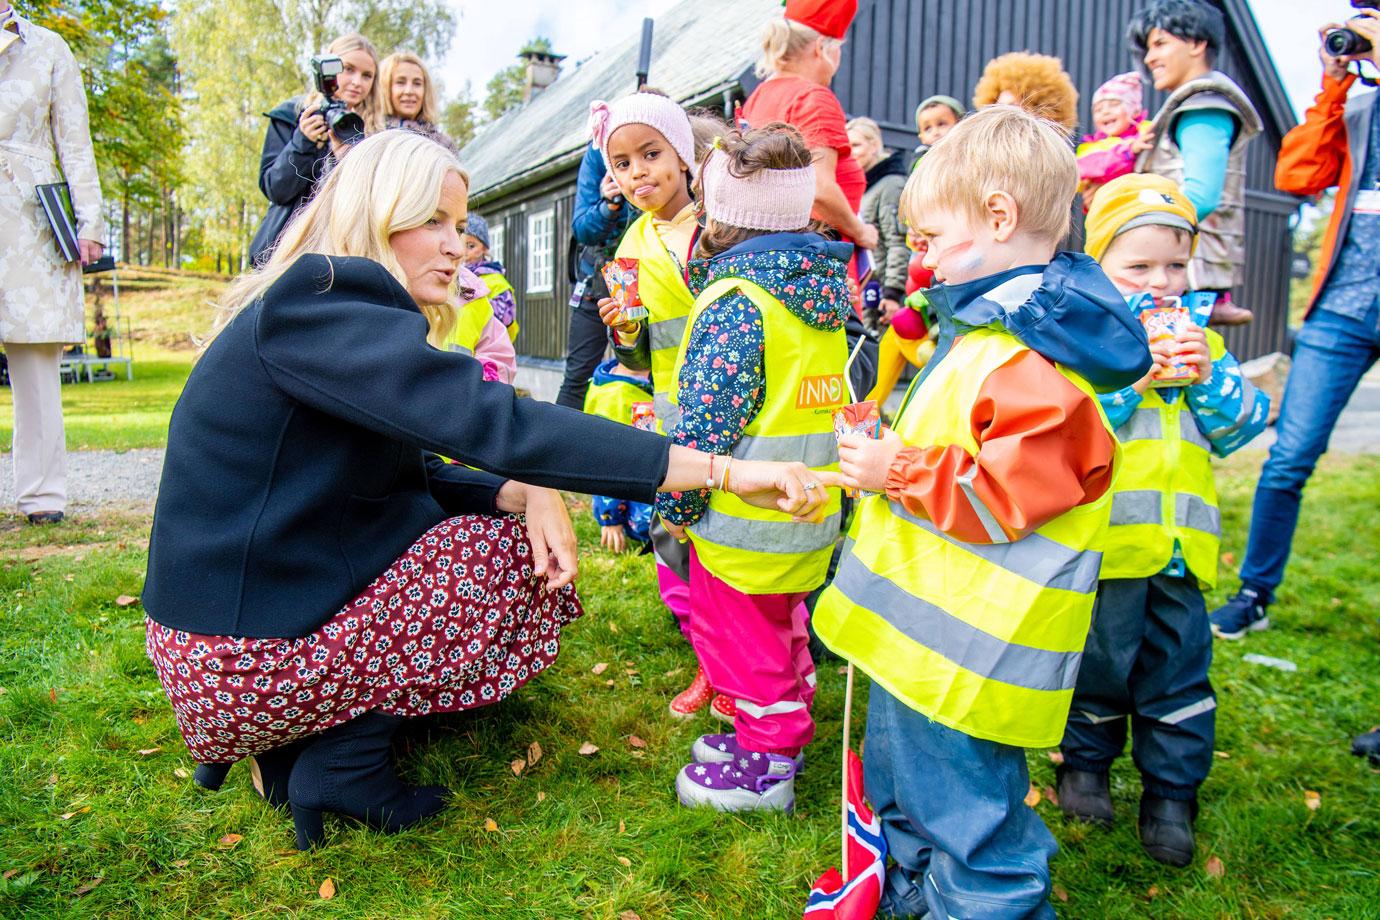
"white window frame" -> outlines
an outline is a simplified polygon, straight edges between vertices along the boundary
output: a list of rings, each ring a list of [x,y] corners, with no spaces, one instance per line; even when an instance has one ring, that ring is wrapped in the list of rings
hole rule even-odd
[[[527,215],[527,263],[526,292],[531,293],[544,293],[554,291],[554,224],[555,212],[554,208],[547,208]]]
[[[489,251],[489,258],[506,264],[505,251],[505,232],[506,228],[501,216],[489,225],[490,246]]]

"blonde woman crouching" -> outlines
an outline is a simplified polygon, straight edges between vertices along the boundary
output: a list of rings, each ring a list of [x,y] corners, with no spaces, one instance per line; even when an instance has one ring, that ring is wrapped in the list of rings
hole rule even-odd
[[[575,538],[558,488],[649,502],[657,491],[724,487],[757,503],[807,517],[825,495],[802,464],[712,463],[709,455],[670,445],[663,437],[518,396],[506,385],[484,382],[478,361],[439,348],[473,277],[460,266],[468,179],[452,152],[410,131],[387,131],[360,142],[287,229],[267,264],[234,284],[174,412],[152,532],[146,585],[147,647],[204,783],[218,786],[230,762],[250,756],[257,789],[274,805],[291,805],[299,848],[323,837],[322,812],[337,812],[391,833],[441,810],[447,789],[405,787],[393,771],[389,744],[403,718],[481,707],[504,698],[556,660],[561,630],[583,612],[573,586],[577,570]],[[470,466],[443,465],[440,453]]]

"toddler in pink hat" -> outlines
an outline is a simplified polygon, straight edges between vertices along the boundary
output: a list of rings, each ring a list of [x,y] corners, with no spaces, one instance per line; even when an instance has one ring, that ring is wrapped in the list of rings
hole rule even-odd
[[[1133,71],[1114,76],[1101,85],[1093,96],[1092,110],[1095,133],[1084,136],[1076,151],[1081,191],[1086,211],[1097,188],[1113,179],[1133,172],[1137,151],[1135,141],[1147,132],[1151,124],[1143,107],[1142,77]]]

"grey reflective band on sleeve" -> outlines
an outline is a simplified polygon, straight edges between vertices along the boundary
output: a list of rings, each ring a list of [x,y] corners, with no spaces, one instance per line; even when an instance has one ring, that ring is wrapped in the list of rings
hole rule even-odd
[[[744,436],[734,447],[732,453],[735,459],[761,461],[799,461],[810,467],[828,467],[838,462],[837,437],[832,432],[815,434],[787,436]]]
[[[650,345],[651,350],[658,351],[669,349],[678,349],[684,336],[689,320],[688,315],[676,318],[663,320],[650,323],[649,327]]]
[[[842,514],[837,511],[818,524],[796,523],[788,519],[768,521],[734,517],[714,510],[712,506],[702,519],[688,528],[697,536],[722,547],[751,551],[767,555],[808,553],[832,546],[839,532]]]
[[[1139,440],[1162,439],[1162,422],[1159,408],[1140,408],[1133,412],[1130,418],[1115,431],[1116,436],[1122,443],[1126,443]]]
[[[1155,716],[1149,713],[1144,713],[1158,722],[1168,725],[1177,725],[1189,719],[1205,713],[1210,712],[1217,708],[1215,697],[1209,696],[1175,710],[1162,716]]]
[[[973,484],[978,468],[976,462],[969,470],[959,476],[956,480],[983,527],[984,531],[993,544],[1002,544],[1011,542],[1009,538],[1001,527],[992,513],[977,495]]]
[[[1082,651],[1057,652],[1010,643],[989,634],[869,570],[851,553],[852,543],[850,539],[846,543],[834,584],[850,601],[875,613],[912,640],[970,672],[985,678],[1037,691],[1068,691],[1074,687]]]
[[[678,405],[671,401],[670,397],[662,392],[653,395],[653,407],[655,416],[662,424],[664,431],[669,432],[679,424],[681,417],[681,411]]]
[[[1080,551],[1063,545],[1038,533],[1031,533],[1017,541],[999,544],[975,544],[962,541],[943,533],[929,520],[913,515],[899,503],[892,501],[889,506],[892,514],[1008,572],[1033,583],[1051,588],[1087,594],[1096,590],[1101,563],[1101,553],[1092,550]]]
[[[1110,525],[1160,524],[1163,522],[1161,493],[1156,490],[1121,491],[1113,494],[1110,521]]]
[[[1180,431],[1180,440],[1192,444],[1206,451],[1210,449],[1209,441],[1203,434],[1199,428],[1195,416],[1186,408],[1179,413]]]
[[[1177,526],[1215,535],[1220,535],[1221,526],[1219,509],[1209,504],[1201,497],[1188,493],[1176,493],[1175,498],[1175,522]]]

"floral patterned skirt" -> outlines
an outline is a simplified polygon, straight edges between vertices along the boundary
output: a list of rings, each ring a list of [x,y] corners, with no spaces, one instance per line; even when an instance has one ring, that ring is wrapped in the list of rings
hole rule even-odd
[[[386,571],[315,632],[298,638],[282,639],[199,635],[147,621],[146,646],[193,758],[202,763],[235,761],[326,729],[372,710],[405,717],[467,710],[500,701],[556,660],[561,629],[584,613],[573,586],[548,594],[533,569],[531,548],[519,517],[474,515],[447,519],[428,530]]]

